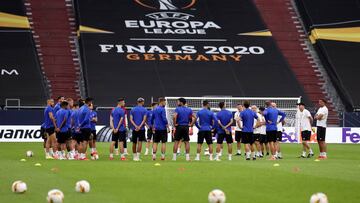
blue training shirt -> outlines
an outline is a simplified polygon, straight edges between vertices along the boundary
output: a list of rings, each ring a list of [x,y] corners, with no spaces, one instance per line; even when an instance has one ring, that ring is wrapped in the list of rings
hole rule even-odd
[[[119,127],[118,125],[119,125],[120,118],[121,119],[122,117],[124,121],[125,117],[125,112],[121,107],[117,107],[112,110],[111,115],[113,119],[113,125],[115,129],[118,128],[120,132],[121,131],[125,131],[126,130],[125,127],[124,122],[121,122]]]
[[[281,122],[285,119],[286,115],[285,113],[277,109],[272,107],[268,107],[264,112],[264,116],[266,121],[266,131],[277,131],[277,123],[278,115],[282,116],[279,122]]]
[[[97,118],[97,112],[93,110],[92,110],[90,114],[90,122],[91,130],[94,130],[92,131],[96,130],[96,122],[92,121],[93,118]]]
[[[156,130],[164,130],[168,129],[165,127],[169,124],[168,123],[166,116],[165,108],[162,106],[158,106],[153,110],[153,114],[151,119],[153,124],[153,126],[155,129]]]
[[[44,110],[44,128],[46,129],[54,127],[54,125],[51,119],[50,118],[49,114],[50,112],[53,113],[53,109],[52,107],[48,105]]]
[[[240,113],[240,117],[241,117],[243,123],[243,127],[242,132],[248,132],[252,133],[254,128],[254,119],[258,119],[258,118],[257,114],[253,111],[249,109],[246,109]]]
[[[216,116],[219,121],[220,121],[223,126],[225,126],[230,122],[233,117],[231,111],[224,109],[219,112],[218,112]],[[219,124],[218,130],[218,134],[220,134],[225,133],[225,132]],[[230,125],[227,129],[227,130],[231,131],[231,127]]]
[[[144,118],[147,114],[147,109],[142,106],[138,106],[140,105],[133,107],[130,113],[135,124],[138,126],[141,124]],[[144,124],[141,128],[141,130],[144,130],[145,129],[145,125]],[[135,127],[135,126],[131,125],[131,127],[134,131]]]
[[[148,110],[147,113],[147,121],[146,122],[149,127],[152,127],[153,123],[152,118],[153,114],[153,110]]]
[[[68,130],[67,124],[66,124],[69,114],[67,109],[63,109],[61,108],[58,112],[57,110],[56,117],[57,118],[56,121],[57,128],[58,127],[60,128],[60,132],[67,132]],[[60,125],[64,122],[65,120],[65,122],[62,126]],[[60,127],[61,126],[61,128]]]
[[[188,126],[193,113],[192,109],[188,107],[184,106],[178,106],[175,110],[176,114],[177,112],[177,117],[176,121],[179,126]]]
[[[87,105],[83,105],[79,110],[78,121],[79,121],[79,125],[80,129],[89,129],[91,128],[90,123],[90,109]]]
[[[73,131],[75,131],[77,127],[78,128],[79,128],[78,115],[79,112],[78,109],[74,109],[76,110],[72,110],[71,118],[72,122],[72,126],[71,127]]]
[[[54,107],[53,109],[54,117],[56,114],[58,110],[59,112],[60,108],[61,110],[60,103],[57,103]]]
[[[215,123],[215,117],[213,112],[205,108],[203,108],[203,109],[197,112],[197,118],[200,120],[197,122],[197,126],[199,129],[199,131],[211,131],[213,124],[214,121]]]
[[[72,115],[72,111],[74,110],[70,109],[66,109],[68,113],[68,118],[66,122],[66,125],[68,129],[71,129],[72,125],[71,127]]]

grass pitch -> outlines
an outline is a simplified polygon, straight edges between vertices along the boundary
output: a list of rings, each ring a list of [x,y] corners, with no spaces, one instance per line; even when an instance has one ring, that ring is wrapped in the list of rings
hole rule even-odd
[[[212,189],[219,188],[225,192],[227,199],[227,203],[282,202],[303,203],[308,202],[311,195],[316,192],[323,192],[327,194],[330,202],[359,202],[360,194],[357,190],[360,185],[360,145],[349,145],[333,144],[328,146],[328,160],[314,162],[315,158],[307,159],[295,158],[301,153],[301,145],[295,144],[282,144],[282,151],[285,159],[277,161],[260,160],[252,161],[245,161],[243,157],[233,156],[233,161],[227,161],[225,152],[221,162],[211,162],[203,155],[200,162],[186,162],[184,156],[179,157],[177,162],[171,161],[172,155],[171,151],[172,143],[168,143],[168,152],[166,161],[152,161],[150,156],[142,156],[142,162],[133,162],[130,155],[128,161],[121,162],[117,156],[112,162],[108,158],[108,143],[98,143],[98,148],[100,159],[96,161],[75,161],[45,160],[41,143],[0,143],[0,202],[9,203],[16,203],[31,202],[37,203],[46,202],[46,196],[48,191],[55,188],[64,191],[66,203],[123,203],[145,203],[149,202],[164,203],[196,203],[207,202],[207,195]],[[89,194],[81,194],[74,192],[75,182],[83,179],[88,180],[92,186]],[[11,183],[16,180],[21,180],[27,182],[28,190],[25,194],[15,194],[11,192]],[[31,149],[34,153],[34,157],[30,158],[25,157],[25,152]],[[191,157],[193,161],[195,153],[195,144],[191,144]],[[317,146],[313,145],[316,154],[318,154]],[[21,158],[26,158],[26,162],[20,162]],[[40,162],[42,166],[34,166]],[[161,166],[154,166],[158,162]],[[274,168],[275,163],[280,165]]]

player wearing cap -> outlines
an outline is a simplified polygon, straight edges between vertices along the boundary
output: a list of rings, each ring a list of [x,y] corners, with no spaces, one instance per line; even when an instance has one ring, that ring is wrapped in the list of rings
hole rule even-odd
[[[298,104],[298,110],[296,114],[296,128],[295,132],[301,132],[302,142],[303,147],[303,151],[300,157],[303,158],[309,158],[313,156],[314,156],[314,154],[308,143],[310,141],[311,133],[311,125],[313,121],[313,119],[310,113],[306,108],[305,110],[305,104],[301,102],[301,103]],[[306,153],[307,149],[309,152],[307,156],[306,157]]]
[[[140,161],[140,156],[142,148],[142,141],[146,141],[145,136],[145,124],[147,116],[147,112],[146,108],[143,107],[145,100],[142,98],[138,98],[137,101],[137,106],[136,106],[131,110],[130,115],[130,123],[132,124],[131,129],[132,127],[132,140],[133,146],[132,144],[133,156],[133,160],[136,161]]]
[[[178,106],[175,110],[174,116],[173,118],[173,122],[176,129],[174,139],[175,141],[173,149],[173,161],[176,161],[177,151],[180,139],[184,142],[185,146],[186,157],[186,161],[190,161],[190,154],[189,156],[190,149],[190,145],[189,140],[190,142],[189,131],[189,127],[192,127],[195,121],[195,117],[193,113],[192,109],[186,106],[186,99],[182,98],[179,98],[177,102]]]
[[[209,103],[207,100],[203,101],[203,109],[197,112],[195,120],[199,120],[196,124],[199,130],[198,135],[197,148],[197,152],[195,160],[199,162],[200,158],[201,148],[205,138],[207,144],[209,148],[209,158],[212,162],[213,158],[213,145],[211,129],[215,122],[215,116],[213,112],[209,110]]]
[[[159,98],[159,103],[157,107],[153,110],[153,114],[151,118],[152,128],[153,134],[154,132],[153,139],[153,150],[152,159],[156,161],[156,156],[158,145],[160,142],[162,143],[161,148],[161,160],[165,160],[166,147],[166,143],[168,138],[168,133],[170,133],[170,131],[168,123],[166,116],[165,108],[166,102],[165,98],[160,97],[162,98]]]
[[[225,104],[224,102],[220,102],[218,107],[222,110],[216,114],[216,116],[218,120],[218,126],[219,126],[217,131],[218,135],[217,142],[217,148],[216,152],[217,152],[215,159],[216,161],[220,161],[220,150],[223,144],[224,139],[226,139],[226,141],[228,148],[228,160],[232,160],[232,147],[233,139],[231,133],[231,126],[233,122],[233,117],[231,112],[225,108]]]
[[[236,124],[235,133],[235,140],[237,143],[237,151],[236,155],[239,156],[241,156],[241,146],[242,130],[243,124],[241,119],[240,114],[243,110],[243,106],[242,104],[238,104],[237,106],[237,110],[234,115],[234,119]]]
[[[314,118],[317,122],[316,121],[317,131],[317,139],[320,151],[319,159],[326,159],[327,157],[327,152],[325,139],[326,137],[326,132],[328,113],[328,109],[326,106],[326,102],[324,99],[320,99],[319,101],[319,105],[320,107],[317,112]]]
[[[151,109],[147,111],[147,120],[145,124],[145,125],[147,129],[147,141],[146,145],[145,154],[143,155],[148,155],[149,149],[150,144],[153,139],[153,131],[152,126],[153,128],[153,122],[152,118],[154,109],[159,105],[155,102],[151,104]]]

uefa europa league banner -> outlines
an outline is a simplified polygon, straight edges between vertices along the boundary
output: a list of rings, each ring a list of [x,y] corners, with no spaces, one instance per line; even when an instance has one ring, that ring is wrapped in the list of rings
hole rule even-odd
[[[116,97],[122,96],[126,97],[128,103],[133,104],[137,97],[141,96],[148,100],[152,97],[178,95],[189,96],[220,95],[243,96],[277,96],[281,97],[302,96],[306,100],[306,96],[275,43],[271,33],[264,24],[252,0],[112,0],[93,1],[89,0],[77,0],[76,6],[80,37],[81,51],[88,95],[96,98],[96,102],[101,105],[113,105]]]

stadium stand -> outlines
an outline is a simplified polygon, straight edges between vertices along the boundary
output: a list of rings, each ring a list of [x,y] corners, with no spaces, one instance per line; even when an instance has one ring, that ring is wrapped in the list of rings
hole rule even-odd
[[[20,99],[21,105],[43,105],[45,97],[63,95],[75,98],[87,96],[95,97],[98,106],[111,106],[114,102],[114,97],[126,96],[129,106],[134,104],[135,98],[142,96],[148,101],[159,96],[220,96],[275,97],[301,97],[313,112],[319,98],[326,98],[329,102],[329,125],[353,125],[358,115],[342,112],[360,109],[359,87],[356,82],[360,64],[359,47],[360,8],[357,0],[338,1],[334,0],[273,0],[217,1],[213,0],[203,1],[199,0],[173,1],[175,6],[160,3],[161,1],[139,0],[124,1],[108,0],[103,1],[77,0],[50,1],[34,0],[1,1],[0,51],[2,55],[0,62],[1,67],[0,106],[5,104],[5,98]],[[167,9],[176,9],[164,15],[157,15]],[[12,25],[4,19],[16,19]],[[343,122],[339,124],[339,113],[342,118]],[[172,16],[171,12],[182,13]],[[348,123],[346,117],[351,119]]]
[[[6,105],[38,105],[43,104],[47,94],[46,86],[40,67],[35,46],[27,17],[26,16],[22,0],[0,1],[0,67],[1,71],[0,78],[0,106]]]
[[[66,95],[67,97],[78,98],[80,95],[80,82],[81,76],[79,61],[76,49],[76,31],[71,1],[63,1],[51,0],[47,1],[37,0],[25,0],[25,4],[30,21],[31,27],[34,33],[34,36],[41,66],[50,84],[51,95],[55,97],[59,95]]]
[[[352,111],[360,108],[360,88],[358,84],[358,76],[360,73],[360,42],[360,5],[359,1],[355,0],[338,1],[334,0],[320,0],[316,1],[306,0],[295,1],[304,22],[306,31],[312,42],[323,64],[347,111]],[[321,8],[321,16],[319,11]]]
[[[193,96],[216,95],[249,96],[247,97],[261,96],[291,97],[303,96],[303,100],[310,103],[308,97],[281,53],[258,12],[252,0],[239,1],[233,0],[224,2],[215,0],[201,1],[177,1],[181,13],[173,17],[171,12],[165,16],[157,15],[162,8],[157,4],[150,4],[157,1],[93,1],[84,0],[76,2],[76,12],[79,25],[82,62],[86,80],[87,94],[97,99],[97,103],[101,105],[110,105],[114,104],[113,94],[126,96],[129,105],[133,104],[140,95],[150,102],[150,98],[164,95],[169,96]],[[174,30],[178,32],[202,32],[195,34],[169,34]],[[218,53],[210,54],[212,48],[203,49],[207,46],[212,46]],[[153,24],[155,19],[161,21],[163,26]],[[238,53],[244,53],[235,56],[233,50],[236,46]],[[210,27],[203,26],[209,22],[216,24]],[[186,2],[197,2],[194,4],[186,4]],[[190,26],[195,23],[199,27]],[[237,61],[234,57],[240,57]]]
[[[273,36],[292,70],[303,87],[311,102],[315,105],[318,103],[319,98],[328,98],[329,104],[329,123],[332,125],[338,125],[339,121],[338,114],[331,102],[331,100],[324,89],[324,78],[320,73],[317,66],[312,57],[307,47],[306,42],[308,40],[306,35],[293,8],[290,0],[276,0],[272,1],[264,0],[254,0],[265,22],[273,34]]]

